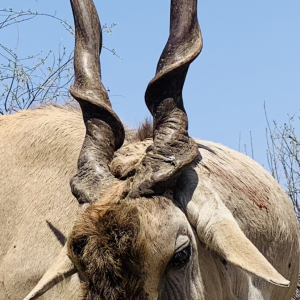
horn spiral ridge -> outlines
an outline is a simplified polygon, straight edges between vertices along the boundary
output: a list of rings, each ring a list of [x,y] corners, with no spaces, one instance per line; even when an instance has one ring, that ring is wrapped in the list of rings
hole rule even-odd
[[[182,96],[182,90],[189,66],[202,50],[202,38],[197,16],[197,0],[172,0],[171,3],[170,31],[169,38],[165,47],[159,60],[155,77],[150,81],[145,94],[145,101],[149,110],[153,117],[154,137],[153,144],[142,161],[133,180],[132,187],[128,197],[148,196],[164,193],[168,188],[173,188],[182,170],[190,165],[200,154],[196,143],[188,136],[188,119],[184,107]]]
[[[100,192],[106,184],[113,179],[108,166],[112,159],[115,151],[122,146],[125,134],[123,126],[118,117],[113,110],[110,103],[107,92],[101,81],[101,74],[99,57],[101,52],[102,44],[102,35],[100,23],[96,9],[92,0],[71,0],[72,7],[75,25],[75,50],[74,59],[75,81],[70,90],[71,95],[78,101],[81,107],[86,128],[86,134],[78,162],[78,170],[76,175],[72,179],[70,184],[73,194],[81,204],[93,202],[99,198]]]

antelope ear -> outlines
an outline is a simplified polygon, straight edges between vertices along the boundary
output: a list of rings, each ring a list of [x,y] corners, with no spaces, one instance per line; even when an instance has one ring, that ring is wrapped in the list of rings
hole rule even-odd
[[[229,262],[238,267],[273,284],[284,287],[288,287],[290,282],[277,272],[275,269],[245,235],[240,228],[231,213],[216,194],[214,201],[214,204],[210,203],[203,204],[200,209],[194,202],[190,201],[187,207],[187,216],[190,222],[196,229],[199,239],[207,245],[211,249],[215,251],[221,256]]]
[[[46,272],[34,288],[23,300],[33,300],[38,298],[57,284],[76,273],[77,271],[73,264],[67,255],[67,249],[66,245],[65,245],[53,263]]]

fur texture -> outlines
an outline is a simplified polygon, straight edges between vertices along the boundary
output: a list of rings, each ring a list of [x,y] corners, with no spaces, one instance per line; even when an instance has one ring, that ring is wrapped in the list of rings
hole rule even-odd
[[[140,235],[140,220],[137,205],[134,201],[126,202],[124,201],[120,202],[116,196],[107,198],[94,204],[85,210],[75,223],[72,233],[69,238],[68,244],[70,256],[77,268],[87,280],[82,284],[83,294],[83,299],[88,300],[95,300],[100,299],[107,300],[136,299],[141,300],[146,298],[143,288],[145,277],[144,270],[145,248],[145,242]],[[123,188],[119,186],[112,188],[118,190]]]
[[[78,204],[70,192],[69,181],[76,171],[76,164],[85,132],[84,125],[80,114],[76,109],[50,106],[40,109],[25,111],[0,118],[0,199],[1,203],[0,218],[0,299],[22,299],[37,283],[59,252],[67,237],[71,234],[70,246],[74,240],[73,260],[82,257],[76,264],[83,274],[93,279],[82,284],[76,274],[46,293],[41,299],[53,300],[98,299],[94,294],[105,293],[107,299],[123,299],[131,299],[128,294],[132,293],[132,299],[166,299],[175,292],[173,299],[204,300],[210,299],[227,300],[237,299],[254,300],[290,300],[297,285],[299,266],[299,239],[298,228],[292,207],[284,192],[270,175],[260,166],[248,157],[225,147],[211,142],[197,141],[215,151],[200,150],[203,158],[197,165],[185,171],[175,189],[176,206],[168,200],[156,203],[156,199],[146,202],[138,199],[134,202],[118,202],[130,188],[125,180],[115,183],[118,187],[109,189],[99,205],[85,210],[83,218],[78,217]],[[221,203],[232,215],[244,233],[280,273],[291,282],[290,288],[277,287],[247,273],[228,263],[215,252],[207,248],[204,241],[197,241],[195,231],[186,220],[186,215],[193,213],[192,204],[204,210],[199,221],[204,222]],[[134,173],[136,163],[141,160],[150,144],[147,140],[139,143],[128,143],[116,153],[110,169],[124,178]],[[169,266],[174,254],[175,240],[183,233],[193,245],[189,268],[178,270]],[[104,281],[98,285],[102,268],[110,270],[119,268],[120,272],[109,271]],[[96,255],[93,261],[99,261],[98,255],[103,258],[97,266],[91,264],[88,255]],[[110,250],[106,254],[96,241]],[[72,228],[76,219],[77,230],[72,232]],[[86,241],[87,232],[92,238]],[[120,247],[121,251],[115,251],[115,247]],[[125,258],[133,261],[132,266]],[[83,295],[80,289],[83,284]],[[112,257],[114,262],[108,263]],[[116,285],[116,291],[111,290]]]

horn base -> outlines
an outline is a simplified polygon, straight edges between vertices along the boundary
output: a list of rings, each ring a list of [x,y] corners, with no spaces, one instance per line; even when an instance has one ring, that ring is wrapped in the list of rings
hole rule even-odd
[[[193,139],[189,137],[186,129],[187,119],[185,112],[178,108],[172,109],[170,113],[168,112],[173,106],[174,99],[170,98],[164,100],[158,108],[157,111],[160,116],[156,120],[165,119],[162,123],[156,125],[156,131],[153,145],[149,148],[147,153],[141,162],[134,178],[131,190],[127,197],[134,198],[141,196],[149,196],[162,194],[168,189],[172,189],[175,185],[183,169],[188,168],[200,154],[196,143]],[[161,118],[167,114],[168,118]]]

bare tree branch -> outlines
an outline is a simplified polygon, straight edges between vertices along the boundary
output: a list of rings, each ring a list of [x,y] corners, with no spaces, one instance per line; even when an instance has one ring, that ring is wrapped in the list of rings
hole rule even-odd
[[[73,52],[68,52],[64,45],[59,45],[58,51],[54,52],[50,50],[45,54],[42,52],[24,57],[19,56],[17,50],[18,46],[18,42],[15,50],[11,49],[0,42],[0,114],[12,113],[21,109],[27,109],[34,105],[50,102],[70,102],[72,99],[69,94],[69,86],[71,81],[73,81]],[[64,20],[53,14],[34,12],[30,10],[24,11],[16,11],[11,8],[7,9],[0,9],[0,30],[3,30],[9,26],[17,26],[21,23],[26,22],[39,17],[48,18],[60,23],[70,34],[74,36],[74,28]],[[105,24],[101,29],[101,31],[111,35],[113,28],[118,24],[114,23],[109,26]],[[114,55],[119,57],[114,49],[103,47]]]

